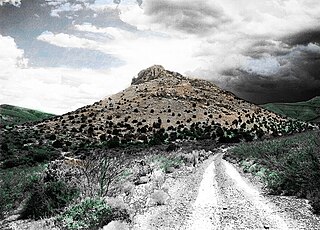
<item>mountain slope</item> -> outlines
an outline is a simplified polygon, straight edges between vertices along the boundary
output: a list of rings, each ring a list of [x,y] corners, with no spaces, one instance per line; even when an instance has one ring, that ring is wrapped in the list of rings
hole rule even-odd
[[[261,106],[264,108],[275,113],[280,114],[284,116],[290,117],[301,120],[305,121],[314,122],[320,122],[320,96],[319,96],[310,100],[302,102],[290,103],[269,103]]]
[[[31,122],[38,121],[49,118],[54,116],[53,114],[45,113],[40,111],[19,107],[10,105],[2,104],[4,105],[0,105],[0,125],[8,125],[21,124],[27,122]]]
[[[75,151],[89,146],[114,148],[120,145],[125,146],[140,143],[151,145],[171,142],[177,140],[194,140],[209,139],[222,142],[236,142],[242,140],[250,140],[266,135],[277,135],[281,133],[289,133],[303,130],[307,127],[306,123],[290,120],[238,98],[230,92],[224,91],[209,81],[194,79],[185,77],[180,74],[166,70],[161,66],[153,66],[140,72],[137,78],[133,79],[131,86],[124,90],[110,97],[68,113],[61,116],[57,116],[31,126],[22,125],[6,131],[4,136],[7,142],[16,140],[21,145],[51,146],[64,151]]]

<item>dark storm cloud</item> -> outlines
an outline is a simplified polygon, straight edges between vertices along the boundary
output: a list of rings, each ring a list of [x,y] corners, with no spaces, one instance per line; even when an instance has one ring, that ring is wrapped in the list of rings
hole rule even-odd
[[[153,0],[146,5],[145,6],[144,11],[146,15],[151,15],[154,22],[160,22],[169,28],[175,29],[184,32],[195,34],[200,34],[207,33],[215,28],[217,28],[226,23],[230,22],[231,19],[224,14],[223,9],[219,7],[212,3],[208,3],[208,1],[185,1],[165,0],[161,1]]]
[[[97,26],[105,27],[112,26],[133,30],[133,27],[121,21],[119,17],[119,13],[115,8],[97,12],[87,7],[82,2],[70,0],[69,4],[79,4],[83,7],[75,12],[71,10],[62,11],[58,13],[58,16],[52,16],[52,12],[58,7],[49,3],[44,0],[34,0],[32,1],[22,1],[19,7],[14,6],[10,4],[6,4],[0,7],[0,34],[4,36],[9,36],[14,38],[17,47],[24,50],[24,55],[29,61],[29,66],[38,67],[44,66],[51,67],[91,68],[100,69],[117,66],[123,64],[116,58],[101,52],[88,49],[84,49],[66,48],[58,47],[38,41],[37,37],[45,31],[50,31],[54,33],[62,33],[75,34],[80,37],[96,39],[96,35],[75,30],[73,25],[88,23]],[[92,3],[95,1],[86,1]],[[100,38],[97,35],[97,40]]]
[[[317,30],[312,30],[302,31],[293,35],[283,38],[284,42],[285,42],[290,45],[295,45],[302,44],[306,45],[310,43],[311,42],[320,43],[320,31],[319,29]]]
[[[260,60],[263,66],[265,58],[278,62],[279,66],[274,73],[266,74],[260,74],[254,71],[248,71],[248,69],[230,69],[222,72],[223,80],[225,83],[224,88],[233,92],[243,98],[259,104],[282,101],[282,102],[307,100],[320,94],[320,46],[317,44],[319,37],[317,33],[307,33],[305,37],[302,36],[302,32],[291,37],[284,38],[282,42],[259,42],[254,45],[251,50],[245,53],[250,56],[256,65]]]

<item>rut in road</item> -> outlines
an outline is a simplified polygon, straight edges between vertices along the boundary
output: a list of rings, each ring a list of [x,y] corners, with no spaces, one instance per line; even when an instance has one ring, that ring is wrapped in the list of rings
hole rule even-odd
[[[193,211],[186,224],[184,229],[195,229],[199,230],[218,229],[279,229],[283,230],[288,229],[295,229],[289,226],[279,214],[280,212],[265,198],[261,195],[259,191],[252,187],[249,183],[245,181],[236,169],[229,163],[222,159],[223,153],[228,149],[224,149],[220,153],[216,155],[213,161],[206,170],[203,176],[196,201],[193,205]]]

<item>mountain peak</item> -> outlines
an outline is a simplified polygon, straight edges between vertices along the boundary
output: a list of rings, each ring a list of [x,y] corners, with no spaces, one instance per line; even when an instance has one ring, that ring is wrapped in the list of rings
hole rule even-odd
[[[180,78],[182,77],[182,75],[178,73],[166,70],[163,66],[159,65],[154,65],[150,67],[139,72],[137,78],[133,78],[132,81],[131,85],[137,85],[151,81],[157,79],[161,79],[173,77]]]
[[[289,123],[291,128],[293,122],[241,99],[230,93],[221,89],[212,83],[204,80],[185,77],[178,73],[170,71],[159,65],[155,65],[139,72],[138,77],[132,80],[132,86],[120,92],[93,104],[80,108],[75,111],[43,121],[32,126],[20,126],[21,134],[32,137],[42,135],[33,139],[29,143],[39,140],[56,148],[67,150],[76,150],[87,144],[94,145],[108,145],[113,146],[141,143],[150,144],[150,145],[178,140],[193,140],[210,139],[214,141],[232,141],[249,140],[257,138],[265,133],[276,135],[286,129]],[[306,128],[298,122],[294,127],[300,131]]]

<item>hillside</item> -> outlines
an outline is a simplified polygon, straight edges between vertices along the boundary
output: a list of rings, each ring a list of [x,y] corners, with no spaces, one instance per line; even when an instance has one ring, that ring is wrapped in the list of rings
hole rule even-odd
[[[89,147],[108,148],[140,144],[152,146],[163,143],[169,143],[176,140],[196,140],[209,139],[220,142],[238,142],[242,140],[248,141],[267,135],[276,135],[306,130],[307,123],[290,120],[243,100],[230,93],[219,88],[211,82],[185,77],[180,74],[166,70],[161,66],[153,66],[140,72],[137,77],[133,79],[130,87],[112,96],[95,103],[60,116],[56,116],[33,125],[21,125],[9,130],[4,130],[4,142],[9,143],[11,147],[8,151],[18,152],[22,149],[27,149],[31,146],[38,148],[45,146],[50,149],[53,147],[58,150],[75,152]]]
[[[53,114],[45,113],[40,111],[19,107],[10,105],[2,104],[4,105],[0,105],[0,126],[21,124],[23,123],[30,122],[40,121],[44,119],[47,119],[54,116]]]
[[[261,106],[264,108],[275,113],[285,116],[305,121],[312,122],[320,122],[320,96],[318,96],[310,100],[302,102],[290,103],[269,103]]]
[[[0,129],[0,192],[0,219],[12,218],[7,215],[14,214],[23,205],[19,218],[40,220],[47,217],[56,216],[55,223],[61,225],[65,229],[75,229],[69,226],[82,226],[87,229],[99,223],[100,227],[112,220],[125,220],[129,222],[148,208],[166,204],[169,197],[173,194],[183,194],[177,198],[177,204],[181,204],[181,199],[190,204],[191,199],[185,199],[185,189],[192,185],[195,196],[202,175],[191,169],[196,167],[210,157],[216,149],[219,143],[240,142],[303,131],[310,127],[307,123],[283,117],[243,100],[207,81],[189,78],[177,73],[166,70],[161,66],[153,66],[145,70],[142,70],[127,89],[100,101],[60,116],[55,116],[39,122],[21,124],[12,126],[6,126]],[[176,179],[186,174],[191,175],[189,184],[183,180],[177,183]],[[118,196],[121,201],[106,203],[105,198]],[[169,210],[182,210],[179,208],[168,206]],[[167,177],[169,184],[164,184]],[[171,199],[167,204],[174,204]],[[228,184],[222,188],[230,188]],[[44,229],[50,229],[47,224]],[[178,193],[176,188],[181,189]]]

